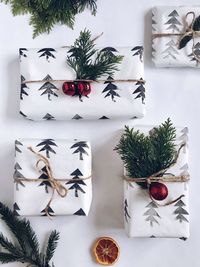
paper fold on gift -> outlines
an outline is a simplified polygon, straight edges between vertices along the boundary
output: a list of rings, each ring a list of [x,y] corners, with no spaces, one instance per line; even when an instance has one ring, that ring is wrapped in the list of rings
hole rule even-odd
[[[81,102],[78,96],[69,96],[64,94],[62,90],[63,81],[72,80],[76,79],[75,73],[67,64],[67,59],[69,48],[55,48],[33,49],[20,48],[20,69],[21,75],[20,114],[29,119],[34,120],[59,120],[82,119],[123,119],[140,118],[144,116],[145,110],[145,95],[143,53],[143,46],[132,47],[124,47],[119,48],[107,47],[111,53],[124,56],[122,63],[118,65],[119,69],[112,77],[106,75],[101,78],[106,81],[92,82],[92,93],[87,97],[82,97]],[[131,82],[121,82],[116,80],[129,80],[127,79],[136,80]]]
[[[152,201],[147,190],[141,188],[137,183],[124,181],[124,217],[125,229],[129,237],[153,237],[151,238],[160,237],[183,238],[189,238],[189,205],[188,186],[189,182],[170,182],[164,183],[168,188],[168,197],[162,201],[157,201],[157,203],[161,203],[162,205],[177,198],[182,195],[185,195],[179,201],[167,206],[161,206]],[[177,145],[177,150],[182,144],[186,144],[181,151],[177,163],[172,167],[168,169],[167,173],[177,176],[184,175],[189,175],[188,168],[188,128],[177,128],[177,137],[176,143]],[[151,130],[144,127],[137,128],[144,132]]]
[[[200,65],[198,61],[195,59],[194,54],[200,59],[200,37],[196,36],[194,38],[194,51],[193,48],[193,40],[189,41],[185,47],[181,49],[178,49],[180,39],[183,35],[186,28],[190,25],[192,21],[193,15],[191,14],[187,16],[187,12],[194,12],[196,19],[200,14],[200,6],[159,6],[152,9],[152,59],[157,67],[194,67],[199,68]],[[162,36],[156,37],[157,34],[169,34],[169,36]],[[174,34],[178,34],[177,36]]]
[[[28,216],[33,215],[45,215],[45,209],[52,196],[52,192],[53,188],[49,182],[46,170],[46,166],[41,162],[39,164],[37,170],[36,163],[39,158],[27,148],[31,146],[33,150],[47,158],[51,167],[54,179],[58,179],[67,190],[67,196],[62,198],[55,190],[55,192],[50,205],[48,209],[49,215],[88,215],[90,209],[92,198],[92,184],[91,153],[91,148],[89,142],[85,141],[73,140],[35,139],[18,139],[15,143],[15,150],[16,152],[14,170],[14,210],[17,215],[24,215]],[[26,181],[22,178],[31,179],[35,179],[35,181]]]

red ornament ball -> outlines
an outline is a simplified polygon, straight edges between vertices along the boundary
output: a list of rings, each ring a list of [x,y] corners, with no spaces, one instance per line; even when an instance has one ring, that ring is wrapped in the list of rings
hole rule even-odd
[[[158,182],[154,182],[150,184],[149,191],[150,195],[154,198],[153,199],[160,201],[166,199],[166,198],[168,195],[168,189],[166,185],[162,183]]]
[[[91,92],[91,86],[89,82],[84,82],[85,81],[81,82],[78,82],[77,87],[78,85],[78,91],[80,95],[85,96],[89,95]]]
[[[62,89],[63,89],[64,94],[72,96],[75,95],[76,91],[75,85],[74,82],[64,82],[63,85]]]

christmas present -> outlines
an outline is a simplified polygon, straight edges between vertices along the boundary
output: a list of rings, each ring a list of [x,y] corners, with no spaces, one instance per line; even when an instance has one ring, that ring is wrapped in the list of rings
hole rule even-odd
[[[200,29],[200,7],[196,6],[160,6],[152,8],[152,58],[156,66],[161,67],[199,67],[200,59],[200,37],[199,33]]]
[[[16,215],[24,215],[28,216],[33,215],[46,215],[50,216],[57,215],[88,215],[90,208],[92,199],[91,162],[91,148],[89,142],[85,141],[71,140],[73,141],[66,140],[42,139],[20,139],[15,141],[15,153],[16,151],[14,170],[14,210]]]
[[[79,52],[81,48],[76,46],[71,47],[30,49],[20,48],[21,89],[20,114],[25,117],[32,120],[48,120],[95,119],[123,119],[140,118],[144,116],[145,108],[145,87],[143,57],[143,46],[123,47],[107,47],[93,50],[92,56],[88,61],[84,56],[87,51],[83,53],[80,64]],[[87,61],[87,64],[83,62]]]
[[[129,237],[168,237],[185,239],[189,237],[189,208],[188,185],[189,181],[188,162],[188,128],[176,128],[176,136],[173,141],[174,147],[169,143],[170,135],[174,134],[173,129],[166,123],[152,134],[153,129],[149,134],[150,138],[146,138],[149,128],[145,127],[136,128],[145,133],[144,135],[139,132],[128,130],[121,140],[117,148],[125,164],[124,187],[124,217],[125,229]],[[175,147],[176,155],[172,158],[170,155]],[[125,149],[129,141],[130,147]],[[131,149],[133,144],[136,149]],[[148,161],[148,165],[144,164]],[[149,142],[152,142],[152,146]]]

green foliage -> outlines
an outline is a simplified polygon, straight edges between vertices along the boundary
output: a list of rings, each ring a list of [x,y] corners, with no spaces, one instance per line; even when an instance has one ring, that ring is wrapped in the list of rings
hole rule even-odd
[[[53,29],[54,25],[58,23],[67,25],[71,28],[73,28],[75,20],[75,16],[79,13],[84,12],[85,8],[89,8],[94,16],[97,9],[97,3],[96,5],[97,0],[0,0],[0,2],[4,2],[6,4],[10,4],[13,15],[21,15],[29,13],[31,16],[30,21],[30,25],[32,25],[34,30],[33,33],[33,37],[35,37],[42,33],[46,32],[49,33]]]
[[[9,240],[0,232],[0,246],[6,251],[0,252],[0,262],[3,263],[17,262],[26,263],[30,266],[43,267],[51,267],[50,262],[56,249],[59,238],[59,234],[55,231],[52,232],[49,238],[47,248],[45,254],[40,251],[38,239],[28,220],[24,219],[20,219],[16,217],[11,210],[4,205],[5,204],[0,203],[0,214],[2,217],[1,219],[4,221],[14,236],[17,242],[14,243]]]
[[[98,51],[95,47],[95,40],[91,38],[91,32],[87,30],[83,30],[85,31],[81,31],[80,36],[76,39],[74,44],[70,50],[69,49],[70,56],[68,56],[67,61],[68,65],[74,70],[78,79],[91,80],[95,80],[99,78],[104,75],[108,75],[112,76],[118,69],[116,65],[121,63],[123,56],[118,55],[118,57],[109,51],[103,50]],[[92,58],[95,57],[95,59]]]
[[[174,162],[177,155],[176,146],[174,142],[176,137],[176,129],[168,118],[164,123],[159,126],[152,129],[147,136],[142,133],[138,130],[131,129],[125,125],[125,132],[122,136],[119,143],[115,148],[115,149],[120,155],[126,169],[128,176],[135,178],[148,177],[162,170],[165,170],[159,176],[164,174],[166,169],[170,167],[173,162]],[[139,183],[142,187],[146,188],[147,185],[144,183]]]

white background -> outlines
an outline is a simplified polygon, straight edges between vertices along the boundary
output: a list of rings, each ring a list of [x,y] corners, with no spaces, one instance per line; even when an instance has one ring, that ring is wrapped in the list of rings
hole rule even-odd
[[[152,267],[177,267],[200,266],[200,236],[199,211],[200,201],[199,197],[200,183],[198,166],[200,157],[199,150],[199,133],[200,129],[199,120],[200,106],[199,102],[200,92],[200,78],[198,69],[157,69],[152,65],[150,56],[151,48],[151,21],[150,8],[155,5],[177,5],[198,4],[198,0],[167,0],[140,0],[139,2],[131,0],[110,0],[102,1],[98,0],[98,12],[95,18],[87,11],[77,17],[75,27],[73,31],[64,26],[56,26],[49,36],[45,34],[33,40],[31,28],[28,24],[28,16],[12,17],[10,10],[7,6],[0,4],[0,141],[0,200],[11,206],[13,201],[13,181],[14,141],[16,137],[63,138],[78,138],[90,140],[93,148],[93,166],[94,198],[91,212],[88,218],[82,217],[57,217],[51,221],[46,218],[31,218],[31,222],[37,233],[42,243],[51,229],[58,229],[61,233],[61,238],[53,260],[57,267],[97,266],[91,256],[91,247],[95,239],[100,236],[109,235],[117,240],[121,249],[120,259],[115,266],[128,267]],[[105,121],[88,122],[84,121],[48,122],[31,122],[20,118],[18,114],[19,106],[19,90],[20,86],[18,56],[18,47],[56,47],[71,44],[85,26],[96,36],[103,31],[104,35],[97,41],[99,45],[133,46],[145,43],[145,65],[147,85],[147,113],[145,119],[127,122]],[[122,172],[122,164],[118,156],[112,151],[119,139],[120,131],[125,124],[158,124],[164,121],[167,117],[171,117],[174,123],[181,126],[188,126],[190,130],[190,171],[192,179],[190,187],[191,207],[191,238],[186,242],[176,239],[128,239],[123,229],[123,214],[122,209],[123,185],[120,176]],[[22,266],[19,264],[10,264],[7,266]]]

